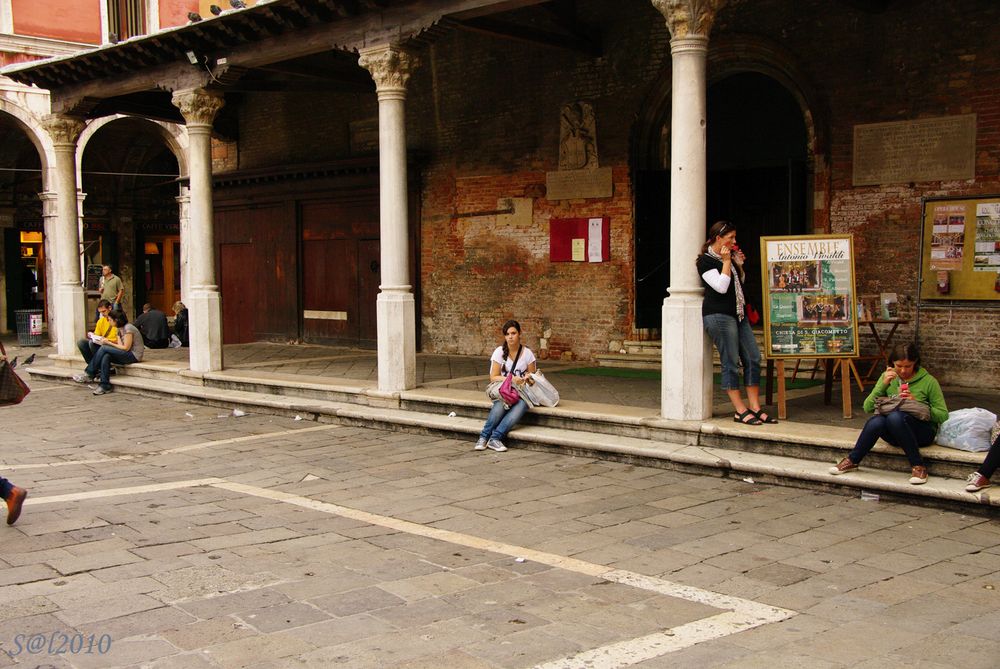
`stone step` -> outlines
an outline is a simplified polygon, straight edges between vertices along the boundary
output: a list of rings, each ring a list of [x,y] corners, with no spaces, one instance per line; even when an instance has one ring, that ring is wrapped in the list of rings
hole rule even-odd
[[[901,452],[881,442],[866,459],[861,471],[835,477],[826,470],[847,453],[858,433],[855,429],[824,427],[819,435],[816,426],[786,421],[776,426],[740,426],[727,417],[691,422],[665,420],[647,409],[568,401],[556,408],[534,408],[508,438],[513,445],[694,471],[703,471],[766,482],[844,490],[862,489],[894,497],[967,509],[1000,505],[1000,491],[991,497],[992,487],[976,494],[964,493],[964,477],[982,461],[983,455],[934,446],[922,450],[932,475],[927,485],[913,486],[907,483],[909,467]],[[422,388],[400,393],[384,393],[365,381],[334,384],[281,378],[241,370],[201,374],[202,385],[137,376],[138,364],[115,378],[116,391],[196,402],[202,404],[362,426],[436,433],[474,440],[491,405],[480,391]],[[32,378],[69,381],[73,370],[56,367],[31,368]]]

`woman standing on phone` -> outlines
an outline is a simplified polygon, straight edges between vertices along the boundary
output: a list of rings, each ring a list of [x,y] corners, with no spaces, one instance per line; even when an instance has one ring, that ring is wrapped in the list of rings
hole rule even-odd
[[[704,326],[719,353],[722,367],[722,388],[727,394],[735,409],[734,421],[747,425],[760,425],[764,423],[778,423],[760,406],[759,395],[761,355],[746,315],[747,305],[743,288],[745,280],[744,255],[736,246],[736,227],[728,221],[717,221],[709,230],[708,239],[703,245],[696,264],[705,292],[702,310]],[[742,363],[747,402],[742,399],[740,391],[740,367]]]

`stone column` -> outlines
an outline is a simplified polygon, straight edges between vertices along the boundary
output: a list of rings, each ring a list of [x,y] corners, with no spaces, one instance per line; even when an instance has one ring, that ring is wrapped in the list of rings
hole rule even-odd
[[[172,102],[181,112],[185,120],[188,134],[189,198],[187,231],[190,238],[185,247],[188,251],[188,277],[191,283],[185,290],[190,320],[190,370],[198,372],[218,371],[223,368],[221,296],[216,279],[212,184],[211,138],[213,120],[225,102],[221,96],[201,89],[174,91]]]
[[[661,413],[666,418],[684,420],[702,420],[712,415],[712,358],[711,343],[704,331],[701,314],[703,292],[694,261],[705,238],[707,226],[706,215],[706,66],[709,32],[716,12],[725,0],[651,0],[664,17],[671,34],[672,78],[671,141],[670,244],[671,277],[662,312],[662,358]]]
[[[376,83],[379,107],[380,213],[381,282],[377,302],[378,387],[381,391],[392,392],[413,388],[416,384],[415,345],[415,303],[409,279],[407,170],[405,118],[406,86],[417,59],[405,50],[392,45],[361,50],[359,64],[370,72]]]
[[[50,248],[54,256],[52,265],[54,277],[50,277],[48,290],[54,290],[54,312],[51,319],[50,337],[56,340],[58,354],[62,356],[80,357],[75,343],[86,331],[85,305],[81,273],[79,207],[76,164],[76,143],[85,125],[81,119],[64,115],[47,115],[41,122],[52,139],[55,157],[54,182],[55,214],[46,230],[52,241]],[[52,199],[43,199],[43,206],[52,206]]]
[[[57,329],[58,317],[56,306],[56,296],[58,285],[56,255],[55,247],[58,227],[58,194],[53,191],[43,191],[38,194],[42,207],[43,226],[45,246],[45,264],[39,270],[45,273],[46,280],[45,301],[48,312],[47,320],[50,340],[52,344],[58,344]],[[11,322],[11,329],[15,329],[16,323]],[[86,307],[84,311],[85,326],[86,328]],[[83,337],[82,332],[76,337]]]
[[[189,297],[191,281],[189,269],[191,252],[189,248],[190,232],[190,223],[189,214],[190,196],[188,187],[181,186],[179,195],[175,199],[178,204],[180,243],[181,295],[177,299],[187,305],[186,301]]]

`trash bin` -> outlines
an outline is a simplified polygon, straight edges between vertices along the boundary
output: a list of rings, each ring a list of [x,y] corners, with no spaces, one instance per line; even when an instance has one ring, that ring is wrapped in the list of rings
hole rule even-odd
[[[16,328],[18,339],[19,346],[42,346],[42,334],[43,312],[39,309],[23,309],[21,310],[15,310],[16,322]]]

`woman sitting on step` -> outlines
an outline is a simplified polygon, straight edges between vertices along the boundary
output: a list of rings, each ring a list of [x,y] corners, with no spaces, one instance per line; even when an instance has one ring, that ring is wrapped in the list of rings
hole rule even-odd
[[[948,418],[948,410],[938,381],[920,366],[920,355],[915,343],[895,345],[888,358],[889,366],[880,377],[871,393],[864,403],[864,410],[869,413],[875,412],[878,398],[888,397],[914,400],[926,406],[929,411],[925,411],[926,420],[917,417],[903,408],[896,408],[882,414],[874,416],[867,421],[851,453],[828,471],[832,474],[837,475],[858,469],[860,462],[872,449],[879,438],[903,450],[911,465],[910,483],[916,485],[927,482],[927,470],[922,459],[919,449],[933,443],[939,426]]]
[[[521,326],[516,320],[508,320],[502,327],[505,341],[503,345],[496,348],[491,357],[490,383],[503,381],[507,375],[513,374],[512,382],[517,386],[525,384],[525,374],[534,374],[537,370],[535,357],[531,350],[521,344]],[[515,404],[509,406],[501,399],[494,400],[493,405],[475,446],[475,450],[480,451],[487,448],[499,452],[508,450],[502,441],[509,432],[520,420],[529,407],[522,396]]]
[[[109,317],[116,327],[118,332],[118,340],[102,339],[100,348],[96,352],[85,370],[84,374],[74,375],[73,380],[79,383],[89,383],[93,381],[95,376],[99,374],[99,386],[92,394],[97,395],[102,395],[112,391],[112,387],[109,381],[112,363],[123,365],[138,362],[142,360],[145,348],[142,336],[136,326],[128,322],[127,316],[120,310],[114,310],[110,312]]]

